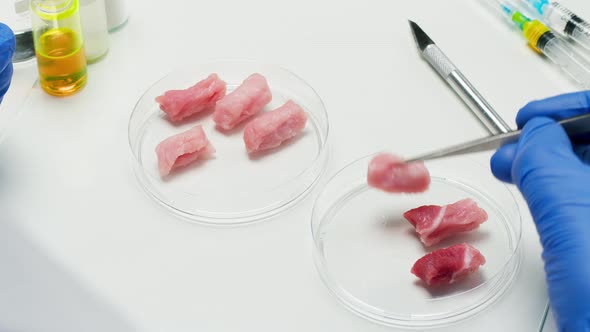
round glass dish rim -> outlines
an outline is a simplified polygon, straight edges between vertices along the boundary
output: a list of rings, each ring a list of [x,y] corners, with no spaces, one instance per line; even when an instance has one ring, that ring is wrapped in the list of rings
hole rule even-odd
[[[312,210],[311,225],[311,231],[313,239],[314,247],[315,264],[321,277],[327,286],[346,307],[358,314],[373,321],[391,326],[402,326],[405,328],[429,328],[426,326],[418,325],[414,326],[393,324],[390,321],[394,320],[400,322],[412,322],[416,319],[401,319],[397,318],[379,319],[374,317],[384,317],[387,312],[376,308],[375,307],[360,300],[336,283],[327,268],[325,258],[320,252],[318,233],[314,227],[316,219],[318,219],[318,202],[322,197],[327,187],[340,175],[345,171],[361,161],[378,155],[380,152],[369,154],[354,160],[338,171],[330,177],[316,197]],[[506,274],[506,269],[510,264],[517,263],[516,268],[510,277],[511,280],[515,277],[520,267],[520,256],[522,237],[522,226],[523,218],[519,204],[517,202],[513,191],[509,189],[507,185],[500,183],[510,195],[511,201],[514,205],[518,214],[518,233],[515,239],[515,244],[510,256],[502,265],[502,266],[488,281],[495,280]],[[422,321],[427,322],[442,321],[441,325],[436,325],[436,328],[454,323],[453,317],[460,317],[480,307],[483,303],[466,307],[463,311],[444,318],[437,317],[427,318],[430,316],[420,316]],[[510,285],[500,285],[500,287],[494,287],[494,289],[498,288],[500,291],[487,298],[486,302],[489,301],[494,302],[507,291]],[[480,163],[468,158],[468,161],[475,166],[482,167]],[[357,307],[362,305],[365,308],[370,308],[367,313],[363,312]],[[466,292],[470,292],[479,288],[488,283],[486,282]],[[339,292],[343,293],[346,297],[348,301],[352,300],[353,304],[346,301]],[[335,284],[330,286],[329,282]]]
[[[254,60],[219,60],[197,64],[184,64],[170,71],[157,80],[148,87],[137,100],[129,117],[127,129],[128,133],[128,143],[136,165],[142,165],[134,149],[134,139],[131,134],[131,123],[138,109],[138,105],[145,97],[148,92],[156,85],[172,75],[181,72],[180,68],[184,65],[195,66],[208,66],[221,65],[229,63],[234,64],[246,64],[264,66],[269,66],[273,68],[278,69],[294,77],[311,90],[321,105],[321,109],[326,121],[325,139],[323,139],[319,151],[313,161],[302,171],[294,177],[272,188],[264,190],[265,192],[277,190],[304,177],[306,173],[322,160],[327,152],[330,130],[329,114],[326,109],[324,102],[316,90],[301,77],[289,70],[279,65],[269,64],[262,63]],[[325,164],[318,174],[318,176],[309,187],[312,187],[325,172]],[[308,188],[299,194],[293,200],[308,192]],[[156,179],[150,174],[145,174],[152,179]],[[139,125],[143,128],[144,122]],[[219,218],[222,219],[227,219],[232,217]],[[278,208],[285,204],[281,204]]]
[[[133,171],[144,193],[156,203],[168,210],[172,212],[181,219],[193,223],[212,227],[225,228],[239,227],[264,221],[274,217],[293,207],[301,200],[307,196],[318,183],[325,172],[326,168],[324,164],[313,182],[308,185],[305,189],[289,200],[278,204],[271,208],[262,208],[255,210],[250,210],[248,215],[244,216],[234,216],[234,214],[216,213],[218,216],[212,216],[207,212],[198,212],[190,213],[182,210],[174,206],[163,200],[141,180],[137,170]],[[232,220],[232,222],[224,223],[219,223],[223,220]],[[140,167],[138,162],[134,168]],[[329,155],[328,150],[323,155]],[[145,175],[145,172],[141,172]]]

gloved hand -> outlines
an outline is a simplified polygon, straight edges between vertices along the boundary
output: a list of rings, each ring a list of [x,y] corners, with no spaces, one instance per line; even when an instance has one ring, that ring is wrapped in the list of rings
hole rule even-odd
[[[519,142],[502,147],[492,158],[491,165],[494,175],[501,180],[516,184],[527,201],[536,225],[543,247],[543,256],[550,299],[560,330],[569,332],[590,331],[590,145],[584,144],[573,145],[563,129],[553,120],[579,115],[590,112],[590,91],[564,95],[530,103],[520,110],[517,117],[517,125],[524,129]],[[578,138],[586,143],[590,143],[590,136]]]
[[[12,61],[12,57],[15,50],[15,38],[13,33],[9,27],[1,23],[0,24],[0,104],[9,87],[13,72]]]

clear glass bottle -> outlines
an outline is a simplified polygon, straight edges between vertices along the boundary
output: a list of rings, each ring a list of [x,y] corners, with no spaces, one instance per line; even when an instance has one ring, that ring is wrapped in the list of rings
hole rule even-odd
[[[87,79],[87,68],[84,50],[84,45],[79,13],[79,0],[31,0],[31,7],[33,32],[39,75],[39,81],[42,89],[50,95],[59,96],[67,96],[76,93],[85,86]]]
[[[13,63],[18,63],[27,61],[35,57],[34,45],[32,33],[32,26],[29,8],[29,0],[12,0],[8,2],[7,9],[3,8],[1,10],[7,10],[9,14],[8,24],[14,32],[16,41],[16,49],[12,59]]]
[[[107,13],[108,26],[109,32],[114,32],[120,29],[127,23],[129,16],[127,0],[105,0]]]
[[[80,14],[85,46],[86,59],[88,63],[94,63],[99,61],[105,57],[109,49],[109,37],[105,4],[105,0],[80,0]]]

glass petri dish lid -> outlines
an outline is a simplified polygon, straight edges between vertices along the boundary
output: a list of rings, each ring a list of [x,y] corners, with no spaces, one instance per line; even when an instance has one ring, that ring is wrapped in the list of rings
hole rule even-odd
[[[325,284],[343,305],[361,317],[384,325],[414,329],[436,328],[462,321],[485,310],[503,295],[512,283],[519,269],[520,262],[521,216],[518,205],[511,191],[493,177],[487,168],[466,157],[458,157],[426,162],[432,178],[431,188],[426,192],[419,194],[389,194],[368,186],[366,182],[367,167],[373,155],[354,162],[336,174],[317,197],[312,216],[312,230],[316,266]],[[472,198],[488,213],[489,219],[476,230],[447,239],[433,247],[425,248],[417,237],[413,228],[402,216],[405,211],[423,205],[439,205],[452,203],[465,198]],[[415,261],[433,250],[464,242],[471,244],[481,251],[487,261],[478,272],[448,287],[429,288],[409,272]]]
[[[271,217],[292,206],[309,192],[324,171],[327,159],[327,144],[329,128],[327,112],[320,97],[305,81],[287,70],[276,66],[246,61],[225,61],[179,68],[152,85],[137,102],[129,120],[128,137],[134,163],[134,170],[141,186],[151,198],[175,215],[191,221],[215,225],[232,225],[248,223]],[[155,101],[156,97],[171,89],[184,89],[207,77],[212,73],[217,73],[227,84],[227,93],[236,89],[246,77],[254,73],[259,73],[266,77],[273,95],[273,100],[262,112],[277,108],[287,101],[292,100],[301,106],[308,114],[308,122],[303,133],[274,150],[253,157],[248,155],[243,140],[243,124],[230,132],[223,133],[216,130],[211,114],[204,114],[178,125],[170,123]],[[155,149],[160,142],[168,137],[189,129],[199,124],[203,126],[207,136],[217,151],[212,159],[176,171],[168,178],[161,178],[158,171]]]

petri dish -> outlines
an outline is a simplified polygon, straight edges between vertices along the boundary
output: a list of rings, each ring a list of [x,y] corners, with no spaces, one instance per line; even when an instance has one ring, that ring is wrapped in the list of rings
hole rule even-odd
[[[519,269],[520,261],[521,216],[518,205],[511,191],[499,181],[495,180],[487,168],[466,157],[443,159],[426,163],[432,178],[432,184],[427,192],[419,194],[389,194],[370,187],[366,183],[367,168],[372,156],[368,156],[352,163],[336,174],[320,193],[315,203],[312,218],[312,229],[316,266],[325,284],[343,305],[358,315],[374,322],[401,328],[418,329],[436,328],[459,322],[483,311],[501,297],[511,285]],[[422,205],[451,203],[468,197],[473,199],[489,213],[489,220],[477,230],[448,239],[428,249],[422,245],[411,226],[402,216],[405,211]],[[477,273],[448,287],[428,288],[409,272],[415,261],[430,251],[463,242],[470,243],[480,250],[487,260]]]
[[[232,225],[248,223],[271,217],[292,206],[309,192],[324,171],[327,159],[327,144],[329,128],[327,112],[321,99],[311,86],[290,71],[276,66],[246,61],[225,61],[180,68],[159,80],[148,89],[136,104],[129,121],[129,142],[134,161],[134,170],[140,184],[150,197],[170,212],[187,220],[215,225]],[[210,114],[199,115],[179,125],[170,124],[154,99],[167,90],[186,88],[213,73],[217,73],[227,84],[228,93],[234,90],[245,78],[254,73],[260,73],[266,77],[273,95],[273,100],[262,112],[279,107],[288,100],[296,101],[308,114],[308,122],[303,133],[274,150],[254,156],[248,156],[243,140],[243,125],[223,134],[217,130]],[[166,138],[200,124],[217,151],[214,158],[180,170],[164,179],[159,176],[155,151],[157,144]]]

